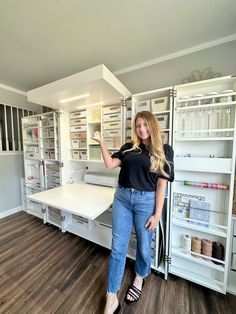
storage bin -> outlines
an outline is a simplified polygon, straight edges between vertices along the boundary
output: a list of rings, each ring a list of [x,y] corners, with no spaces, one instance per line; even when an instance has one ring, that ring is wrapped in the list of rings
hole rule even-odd
[[[160,98],[156,98],[151,100],[151,104],[152,112],[159,112],[168,110],[168,97],[162,97]]]
[[[121,122],[117,121],[118,122],[107,122],[103,123],[103,128],[106,129],[120,129],[121,127]]]
[[[75,126],[82,125],[86,124],[86,118],[82,118],[80,119],[76,119],[70,120],[70,126]]]
[[[46,159],[55,159],[55,154],[54,150],[45,150],[43,153],[43,158]]]
[[[119,113],[113,113],[115,114],[111,114],[103,115],[103,121],[119,121],[121,118],[121,114]]]
[[[136,111],[136,113],[142,111],[150,111],[150,100],[144,100],[146,101],[141,101],[136,103],[135,105]]]
[[[93,160],[100,160],[101,158],[101,154],[100,147],[98,146],[91,146],[90,149],[90,159]]]
[[[72,151],[72,159],[80,159],[80,152],[78,151]]]
[[[168,127],[168,115],[157,115],[156,117],[159,122],[161,130],[162,129],[167,129]]]
[[[163,132],[162,134],[162,138],[163,144],[168,144],[169,142],[169,134],[167,132]]]
[[[121,110],[121,109],[120,105],[113,105],[109,106],[104,106],[103,109],[103,114],[119,113]]]
[[[84,110],[80,111],[72,112],[70,115],[70,119],[82,118],[86,118],[86,110]]]
[[[87,141],[83,139],[82,139],[79,141],[80,143],[79,142],[80,148],[87,148]]]
[[[80,126],[74,126],[70,127],[70,132],[77,132],[86,131],[86,125],[82,125]]]
[[[107,137],[120,136],[120,132],[122,131],[119,130],[103,130],[103,137]]]
[[[114,148],[120,148],[121,144],[121,138],[119,137],[114,137],[113,144],[114,144]]]
[[[80,154],[80,158],[83,160],[87,160],[87,151],[81,151]]]
[[[79,148],[80,147],[79,144],[79,140],[71,140],[71,147],[74,148]]]
[[[104,138],[105,143],[107,148],[113,148],[114,146],[113,138]]]
[[[73,132],[69,134],[71,135],[70,136],[71,140],[78,139],[86,139],[87,135],[87,133],[85,132]]]
[[[28,159],[26,158],[33,159],[39,159],[40,157],[38,152],[25,152],[25,158]]]

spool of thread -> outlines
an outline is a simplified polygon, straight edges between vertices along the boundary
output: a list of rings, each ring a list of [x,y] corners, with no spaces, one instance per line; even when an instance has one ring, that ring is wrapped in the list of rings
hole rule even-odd
[[[201,250],[202,254],[207,256],[212,257],[212,241],[205,239],[203,239],[201,245]],[[205,259],[205,260],[210,262],[210,259]]]
[[[212,257],[220,260],[224,260],[224,249],[223,245],[218,242],[213,242],[212,255]],[[221,263],[214,261],[212,262],[216,263],[214,264],[221,265]]]
[[[192,252],[199,253],[200,255],[201,251],[201,239],[200,239],[197,237],[192,237],[192,241],[191,244],[192,242],[191,248]],[[200,258],[201,257],[194,254],[191,255],[196,258]]]
[[[183,236],[183,249],[184,249],[186,254],[190,253],[191,251],[191,236],[190,236],[186,234],[184,235]]]

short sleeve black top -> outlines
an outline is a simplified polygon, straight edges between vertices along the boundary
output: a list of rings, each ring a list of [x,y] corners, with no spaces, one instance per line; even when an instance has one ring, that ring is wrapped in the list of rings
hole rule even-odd
[[[174,180],[174,170],[173,157],[174,153],[172,148],[167,144],[163,145],[165,156],[169,163],[171,168],[169,168],[167,164],[164,166],[164,170],[169,176],[168,178],[158,173],[154,173],[149,170],[151,165],[150,160],[150,155],[145,145],[141,143],[139,146],[140,149],[136,149],[128,152],[124,152],[124,151],[133,147],[132,143],[125,143],[118,152],[113,153],[111,157],[120,159],[122,163],[120,172],[119,177],[119,183],[122,187],[133,188],[140,191],[155,191],[158,178],[162,178],[166,179],[171,182]]]

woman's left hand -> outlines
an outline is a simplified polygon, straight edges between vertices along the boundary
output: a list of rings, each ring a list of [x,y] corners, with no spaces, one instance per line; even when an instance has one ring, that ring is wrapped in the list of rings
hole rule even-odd
[[[150,217],[145,225],[145,226],[147,229],[147,231],[151,231],[156,227],[158,226],[160,220],[160,216],[156,214],[155,214]]]

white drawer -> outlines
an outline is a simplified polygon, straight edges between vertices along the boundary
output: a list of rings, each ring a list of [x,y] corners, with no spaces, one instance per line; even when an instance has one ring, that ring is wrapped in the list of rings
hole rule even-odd
[[[78,151],[72,151],[72,159],[80,159],[80,152]]]
[[[144,100],[146,101],[142,101],[138,102],[135,104],[136,112],[145,111],[150,111],[150,100]]]
[[[119,121],[121,118],[121,114],[119,113],[113,113],[115,114],[111,114],[103,115],[103,121]]]
[[[152,112],[159,112],[168,110],[168,97],[164,97],[160,98],[156,98],[151,100],[151,104]]]
[[[109,137],[120,136],[120,130],[103,130],[103,137]]]
[[[115,122],[107,122],[103,123],[103,129],[120,129],[121,127],[121,122],[119,121]]]
[[[49,170],[47,170],[47,175],[50,176],[58,177],[59,179],[60,175],[59,171]]]
[[[119,113],[121,110],[121,109],[120,105],[114,105],[110,106],[107,106],[103,107],[103,114]]]
[[[25,156],[26,160],[28,158],[32,159],[30,158],[35,159],[40,159],[40,157],[39,153],[31,152],[25,152]]]
[[[86,124],[86,118],[82,118],[78,119],[74,119],[70,120],[70,125],[73,126],[82,125]]]
[[[82,110],[84,111],[79,111],[71,113],[70,115],[70,119],[82,118],[86,118],[86,110]]]
[[[70,127],[70,132],[77,132],[86,131],[86,125],[82,125],[80,126],[76,126]]]
[[[74,132],[69,134],[71,135],[70,136],[71,140],[78,139],[86,139],[87,137],[87,133],[85,132],[78,133]]]
[[[47,184],[47,188],[50,189],[55,188],[60,186],[60,184],[51,182],[48,182]]]

